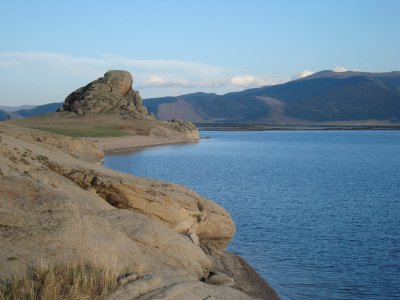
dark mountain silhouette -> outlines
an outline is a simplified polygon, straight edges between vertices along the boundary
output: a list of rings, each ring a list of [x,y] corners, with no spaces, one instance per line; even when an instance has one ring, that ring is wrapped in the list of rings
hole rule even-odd
[[[20,118],[31,117],[39,115],[41,115],[52,112],[54,112],[64,103],[58,102],[54,103],[52,103],[36,106],[30,109],[24,109],[13,111],[8,111],[0,110],[0,121],[6,119],[8,115],[9,116],[13,119]]]
[[[204,93],[198,93],[172,97],[154,98],[145,100],[145,106],[160,119],[179,118],[199,123],[223,122],[228,123],[252,123],[291,124],[313,122],[340,121],[359,121],[368,120],[400,122],[400,72],[377,73],[321,71],[310,76],[274,86],[269,86],[220,95]]]
[[[167,97],[146,99],[144,103],[150,112],[154,113],[158,119],[165,120],[174,119],[181,119],[199,123],[255,123],[284,125],[313,123],[317,122],[380,121],[400,123],[400,72],[375,73],[359,72],[344,72],[322,71],[310,76],[274,86],[268,86],[220,95],[212,93],[196,93],[173,97]],[[8,115],[12,118],[30,117],[56,111],[63,103],[51,103],[28,109],[24,109],[11,112],[0,110],[0,120],[4,120]]]
[[[22,105],[20,106],[0,106],[0,110],[8,112],[13,112],[18,110],[27,109],[31,109],[37,106],[35,105]]]

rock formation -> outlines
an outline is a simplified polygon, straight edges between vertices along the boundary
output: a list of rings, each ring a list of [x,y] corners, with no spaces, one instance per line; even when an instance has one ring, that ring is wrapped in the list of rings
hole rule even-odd
[[[149,114],[144,104],[138,91],[132,88],[133,81],[130,73],[126,71],[109,70],[104,76],[73,92],[65,99],[63,106],[58,109],[56,116],[47,115],[47,119],[42,117],[44,123],[52,119],[64,117],[64,123],[68,120],[77,124],[83,121],[73,117],[85,116],[86,123],[92,122],[89,117],[93,118],[94,123],[97,115],[101,119],[101,123],[112,120],[110,126],[116,126],[123,132],[125,128],[128,134],[134,132],[152,137],[167,138],[172,140],[178,138],[189,141],[196,141],[199,137],[198,130],[194,124],[177,119],[166,122],[164,121],[156,121],[153,115]],[[136,123],[128,123],[122,124],[124,120]],[[138,121],[143,121],[140,125]]]
[[[0,289],[16,275],[36,268],[44,263],[54,264],[79,260],[91,262],[99,257],[129,271],[128,275],[121,278],[122,286],[109,295],[107,299],[278,299],[273,290],[240,258],[224,250],[234,235],[235,227],[229,214],[217,204],[180,185],[136,177],[107,169],[99,165],[104,155],[92,143],[79,139],[59,136],[39,131],[0,123]]]
[[[104,76],[73,92],[65,99],[65,103],[58,111],[68,111],[77,113],[79,115],[84,115],[92,113],[104,113],[115,112],[127,114],[137,119],[154,119],[154,117],[148,114],[146,107],[143,105],[140,93],[132,88],[133,81],[132,76],[129,72],[125,71],[110,70],[104,74]]]

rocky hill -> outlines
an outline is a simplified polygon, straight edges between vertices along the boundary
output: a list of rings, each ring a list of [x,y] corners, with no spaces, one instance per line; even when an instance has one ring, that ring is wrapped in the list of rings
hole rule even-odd
[[[138,91],[133,90],[132,86],[133,82],[131,74],[126,71],[118,71],[112,70],[105,73],[104,76],[92,82],[85,86],[78,89],[69,95],[65,100],[64,104],[58,111],[68,111],[77,113],[79,115],[98,113],[104,113],[115,112],[128,114],[138,119],[153,119],[155,118],[148,114],[146,107],[142,104],[142,100]]]
[[[125,114],[137,119],[154,119],[154,117],[147,113],[147,109],[143,104],[139,91],[132,89],[133,82],[132,75],[126,71],[110,70],[104,74],[104,76],[80,88],[68,95],[63,103],[51,103],[34,107],[30,107],[18,109],[8,108],[0,109],[0,121],[9,116],[13,119],[31,117],[45,114],[57,111],[73,112],[79,115],[84,115],[98,113],[118,113]]]
[[[282,125],[287,124],[306,124],[318,122],[348,122],[371,121],[400,122],[400,72],[378,73],[322,71],[307,77],[282,84],[220,95],[203,93],[198,93],[173,97],[154,98],[144,100],[148,109],[160,119],[179,118],[198,123],[258,123]]]
[[[61,107],[57,103],[36,107],[28,111],[32,113],[41,112],[51,109],[55,111],[57,106],[59,111],[29,118],[19,118],[12,120],[13,124],[24,127],[48,131],[69,136],[91,138],[95,138],[104,150],[113,149],[126,149],[139,146],[143,143],[147,145],[197,141],[199,137],[197,128],[191,123],[176,119],[168,121],[161,121],[155,120],[154,116],[149,114],[141,99],[139,92],[132,88],[132,77],[130,73],[125,71],[107,71],[104,76],[75,91],[66,97],[65,101]],[[100,140],[112,138],[121,137],[111,142]],[[15,112],[22,114],[23,110]]]

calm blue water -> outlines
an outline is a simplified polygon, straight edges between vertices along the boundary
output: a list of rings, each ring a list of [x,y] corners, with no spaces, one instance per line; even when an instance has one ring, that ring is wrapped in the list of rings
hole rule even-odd
[[[183,184],[218,202],[230,212],[237,226],[237,233],[229,249],[245,258],[276,290],[282,299],[400,299],[400,131],[272,131],[268,132],[201,132],[203,136],[212,137],[195,144],[155,147],[127,155],[107,156],[105,165],[121,171]]]

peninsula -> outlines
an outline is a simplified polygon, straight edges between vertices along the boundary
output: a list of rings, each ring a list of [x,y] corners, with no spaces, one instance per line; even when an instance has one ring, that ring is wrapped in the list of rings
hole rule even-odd
[[[279,299],[271,287],[240,257],[225,250],[235,234],[235,226],[228,212],[212,201],[180,185],[120,173],[103,167],[104,151],[125,150],[133,147],[182,142],[194,142],[198,140],[198,131],[194,125],[180,120],[158,121],[148,112],[141,100],[139,93],[132,88],[132,75],[124,71],[108,71],[105,75],[70,94],[59,111],[43,116],[0,123],[0,298],[8,299],[20,295],[39,295],[44,299],[71,297],[80,293],[82,297],[104,299]],[[85,279],[84,272],[98,275],[95,279],[76,281],[76,274]]]

